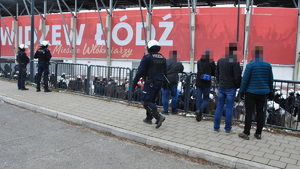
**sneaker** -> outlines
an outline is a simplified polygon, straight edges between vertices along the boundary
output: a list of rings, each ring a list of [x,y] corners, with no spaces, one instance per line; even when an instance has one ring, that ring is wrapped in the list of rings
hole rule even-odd
[[[51,92],[53,91],[49,89],[45,89],[44,92]]]
[[[216,129],[218,130],[214,129],[214,133],[216,133],[220,132],[220,129]]]
[[[166,111],[162,111],[161,114],[168,115],[170,114]]]
[[[243,133],[239,133],[238,136],[243,139],[245,140],[249,140],[249,136],[247,134]]]
[[[36,92],[40,92],[41,91],[38,87],[36,90]]]
[[[199,110],[197,110],[196,113],[196,121],[199,122],[202,120],[202,112]]]
[[[22,88],[19,90],[30,90],[27,88]]]
[[[259,140],[261,139],[261,134],[254,134],[254,137]]]
[[[226,135],[229,135],[234,134],[236,133],[232,130],[228,131],[226,131]]]
[[[152,124],[152,120],[150,120],[146,118],[142,121],[148,124]]]
[[[156,128],[159,128],[162,124],[162,123],[165,119],[164,115],[163,117],[161,114],[157,123]]]

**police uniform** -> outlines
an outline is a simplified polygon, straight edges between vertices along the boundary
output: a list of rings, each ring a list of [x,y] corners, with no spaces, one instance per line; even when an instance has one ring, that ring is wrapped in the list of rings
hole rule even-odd
[[[17,54],[18,70],[19,71],[18,76],[18,89],[23,90],[28,90],[26,87],[25,89],[26,72],[27,71],[26,67],[29,62],[29,59],[26,53],[25,54],[25,49],[27,46],[23,44],[22,43],[19,47],[19,50]]]
[[[152,124],[152,121],[153,117],[157,120],[156,123],[156,128],[159,128],[164,120],[165,120],[165,117],[158,113],[157,108],[155,104],[155,99],[158,95],[160,90],[163,85],[165,80],[166,70],[166,61],[165,57],[157,52],[161,49],[157,41],[153,40],[152,40],[148,42],[148,50],[149,54],[145,55],[142,59],[139,66],[135,77],[133,81],[133,89],[132,87],[133,91],[137,85],[138,81],[142,76],[145,81],[145,82],[141,96],[141,100],[143,105],[147,112],[147,116],[144,120],[145,123]]]
[[[49,68],[50,62],[51,56],[52,58],[50,51],[47,49],[48,43],[49,45],[48,41],[43,41],[41,46],[37,51],[33,57],[38,59],[38,67],[37,82],[37,86],[36,88],[38,93],[40,90],[40,85],[42,73],[44,73],[44,77],[43,82],[44,80],[44,91],[46,92],[50,92],[52,91],[48,89],[48,82]]]

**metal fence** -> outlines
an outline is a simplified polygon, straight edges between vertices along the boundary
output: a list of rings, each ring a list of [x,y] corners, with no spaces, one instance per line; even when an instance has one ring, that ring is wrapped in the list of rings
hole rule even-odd
[[[137,70],[128,68],[92,65],[90,66],[82,64],[60,63],[52,62],[49,68],[50,70],[49,85],[54,88],[72,91],[99,97],[105,97],[119,100],[123,100],[133,102],[140,102],[140,97],[144,82],[142,78],[138,84],[138,86],[134,91],[132,88],[132,82]],[[281,128],[300,131],[299,126],[300,117],[299,115],[300,111],[299,107],[300,103],[300,82],[294,81],[274,80],[274,90],[275,92],[273,100],[268,100],[265,108],[266,114],[265,125]],[[196,93],[195,89],[196,77],[196,73],[186,74],[188,73],[179,73],[178,92],[179,92],[177,104],[179,111],[186,113],[194,113],[196,110]],[[11,59],[0,59],[0,77],[10,79],[16,80],[17,72],[15,61]],[[218,96],[218,92],[214,77],[212,77],[212,85],[209,102],[204,112],[204,116],[214,116],[217,105]],[[244,121],[245,115],[244,101],[237,96],[234,108],[233,119],[239,121]],[[156,104],[160,107],[162,107],[162,97],[161,92],[156,99]],[[34,73],[37,73],[36,62],[34,68]],[[255,124],[255,112],[253,115],[253,121]]]

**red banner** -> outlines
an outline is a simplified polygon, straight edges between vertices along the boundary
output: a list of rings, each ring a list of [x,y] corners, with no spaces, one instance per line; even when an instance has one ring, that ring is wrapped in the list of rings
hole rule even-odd
[[[258,43],[264,46],[264,55],[267,61],[274,64],[286,64],[293,65],[294,63],[297,23],[297,9],[275,8],[254,8],[252,19],[249,47],[249,56],[251,56],[251,48]],[[195,61],[198,60],[207,48],[213,52],[215,61],[225,55],[225,48],[232,42],[237,42],[237,28],[238,8],[197,8],[196,23]],[[170,8],[168,9],[154,9],[152,16],[152,33],[151,38],[157,40],[160,44],[162,48],[161,53],[168,58],[169,51],[173,50],[177,50],[179,60],[190,61],[190,39],[189,16],[187,8],[182,8],[176,9]],[[116,59],[141,59],[145,51],[145,41],[140,10],[127,10],[125,11],[114,11],[112,19],[112,41],[111,58]],[[104,37],[97,12],[90,12],[88,13],[78,13],[77,22],[77,34],[76,45],[77,58],[107,58]],[[49,47],[53,57],[68,58],[72,57],[70,43],[72,41],[71,20],[72,16],[69,14],[63,14],[67,25],[65,28],[60,14],[52,14],[46,16],[46,39],[53,45]],[[4,17],[4,22],[7,27],[8,35],[1,23],[0,33],[1,41],[1,56],[13,56],[14,54],[8,36],[14,41],[15,35],[12,30],[12,17]],[[27,16],[20,16],[18,21],[19,27],[19,44],[24,43],[30,46],[30,18]],[[238,55],[240,62],[243,55],[245,8],[241,8],[240,17],[238,47]],[[35,18],[35,26],[37,34],[40,40],[42,34],[39,29],[41,17],[37,15]],[[104,26],[106,38],[107,38],[107,31],[105,27],[107,12],[101,12],[101,16]],[[38,47],[38,43],[35,35],[35,51]],[[144,23],[146,21],[146,11],[143,10]],[[28,48],[26,52],[30,52]]]

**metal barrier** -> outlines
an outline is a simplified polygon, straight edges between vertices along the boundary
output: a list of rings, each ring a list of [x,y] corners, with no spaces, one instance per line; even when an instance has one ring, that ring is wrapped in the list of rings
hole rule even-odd
[[[131,70],[128,68],[119,67],[101,66],[100,66],[93,65],[89,67],[89,71],[90,83],[89,93],[92,95],[96,96],[107,97],[116,99],[121,100],[129,100],[130,93],[129,92],[129,82],[131,78]]]
[[[15,80],[17,79],[17,75],[18,73],[16,67],[15,60],[13,59],[6,59],[0,58],[0,77],[2,78],[11,79],[15,79]]]
[[[81,64],[65,63],[56,63],[55,74],[55,79],[56,77],[55,84],[55,88],[64,89],[75,92],[82,93],[86,93],[87,90],[85,90],[89,87],[88,80],[88,65]]]
[[[59,63],[52,62],[49,68],[51,73],[49,82],[52,87],[101,97],[106,97],[121,100],[125,100],[139,102],[144,81],[142,79],[139,83],[140,87],[133,91],[131,90],[132,83],[138,69],[131,70],[128,68],[92,65],[90,66],[81,64]],[[266,125],[278,128],[300,131],[299,129],[300,113],[300,82],[294,81],[274,80],[274,90],[275,92],[273,100],[268,100],[265,108],[266,116]],[[196,73],[186,74],[188,73],[178,73],[179,78],[178,87],[179,92],[177,106],[178,109],[187,113],[196,111],[196,93],[195,89],[196,77]],[[4,59],[0,58],[0,77],[10,79],[16,79],[17,71],[16,65],[14,59]],[[212,79],[212,88],[210,94],[210,100],[203,115],[210,116],[214,116],[217,104],[218,94],[214,76]],[[234,107],[233,119],[237,121],[244,121],[245,115],[244,101],[237,97]],[[156,103],[160,108],[162,105],[162,95],[160,94],[156,99]],[[37,64],[35,61],[34,71],[36,74],[37,70],[36,66]],[[255,112],[253,115],[253,120],[255,123]]]

